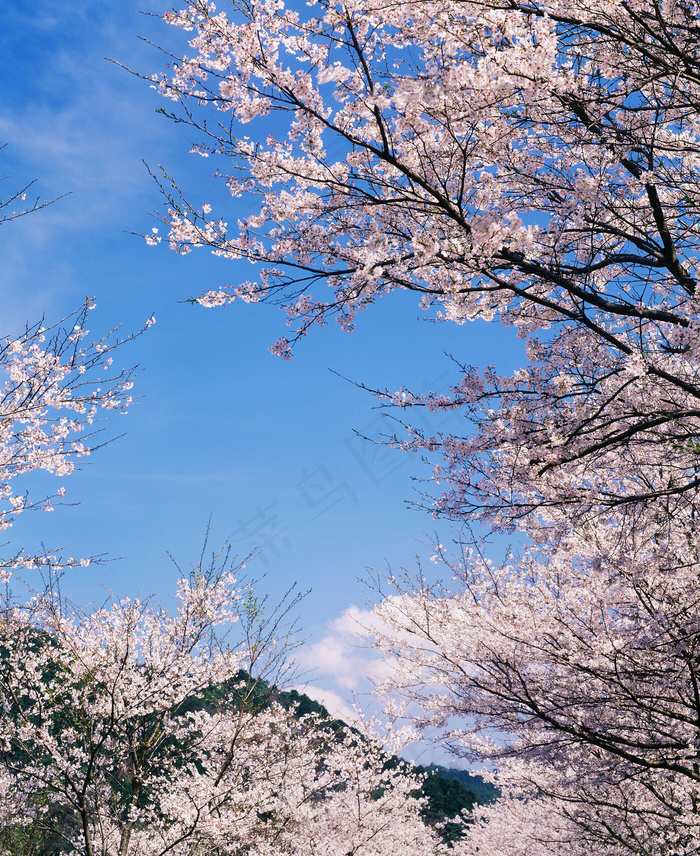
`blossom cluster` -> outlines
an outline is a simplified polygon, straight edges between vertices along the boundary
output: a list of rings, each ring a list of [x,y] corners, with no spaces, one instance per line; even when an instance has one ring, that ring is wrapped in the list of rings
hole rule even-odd
[[[419,795],[421,778],[398,764],[391,764],[379,743],[317,715],[299,716],[279,704],[269,683],[252,675],[251,666],[276,655],[272,638],[265,652],[251,645],[255,628],[248,623],[233,643],[230,632],[252,620],[251,592],[237,584],[234,568],[212,561],[181,579],[176,596],[177,610],[171,614],[161,605],[135,600],[116,601],[85,614],[48,590],[23,606],[7,604],[0,617],[0,816],[7,828],[27,828],[71,839],[72,851],[84,855],[119,853],[123,856],[194,856],[203,852],[268,856],[343,856],[348,853],[384,856],[407,850],[420,856],[447,856],[448,851],[437,832],[422,821],[425,798]]]
[[[81,310],[60,322],[47,327],[40,323],[27,328],[21,336],[0,341],[0,517],[0,530],[8,530],[20,514],[30,509],[53,510],[52,502],[65,496],[65,488],[59,486],[51,497],[41,499],[17,492],[16,480],[38,469],[62,478],[71,474],[82,459],[105,440],[98,438],[97,424],[101,412],[115,411],[124,414],[132,402],[133,369],[114,370],[113,352],[133,335],[121,340],[115,332],[91,343],[86,325],[93,304],[88,301]],[[42,566],[59,563],[70,565],[75,562],[48,554],[27,555],[21,554],[0,560],[1,573],[6,578],[13,568]]]
[[[188,34],[190,53],[153,83],[200,130],[212,108],[226,116],[225,133],[209,130],[199,152],[227,160],[227,188],[253,210],[244,220],[194,207],[179,192],[169,193],[168,240],[178,252],[204,246],[220,257],[259,263],[259,279],[240,287],[216,287],[199,299],[213,307],[239,298],[281,302],[291,331],[272,348],[286,358],[297,340],[333,316],[349,331],[360,312],[394,289],[418,292],[424,310],[443,323],[496,322],[511,328],[525,342],[527,365],[508,376],[464,366],[450,392],[381,392],[386,406],[458,411],[466,417],[464,434],[426,433],[410,426],[393,444],[424,453],[434,464],[434,489],[426,498],[435,514],[513,536],[516,546],[503,563],[487,562],[481,550],[448,561],[442,549],[435,556],[453,585],[430,587],[421,576],[400,585],[392,578],[377,609],[377,642],[392,660],[386,690],[405,702],[403,713],[420,727],[440,729],[457,754],[495,764],[505,799],[478,819],[461,846],[480,854],[691,855],[700,847],[698,788],[700,769],[698,644],[700,472],[699,308],[700,6],[695,0],[541,0],[439,0],[322,2],[303,9],[276,0],[231,0],[225,13],[206,0],[191,0],[165,19]],[[252,137],[251,127],[269,128],[274,115],[275,133]]]

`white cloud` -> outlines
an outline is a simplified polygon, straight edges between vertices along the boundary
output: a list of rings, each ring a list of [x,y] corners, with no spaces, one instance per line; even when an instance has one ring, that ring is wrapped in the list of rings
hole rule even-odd
[[[302,670],[311,674],[314,680],[335,683],[337,689],[345,693],[371,693],[375,681],[386,675],[386,666],[380,653],[373,649],[369,640],[372,632],[372,625],[377,626],[376,620],[370,611],[351,605],[339,617],[327,623],[328,630],[319,641],[304,645],[297,653],[295,659]]]
[[[338,618],[329,623],[331,627],[337,633],[356,636],[361,638],[369,636],[378,625],[377,620],[373,614],[372,610],[362,609],[351,604]]]
[[[331,690],[325,689],[307,684],[294,686],[293,689],[304,694],[323,705],[328,711],[332,717],[340,719],[349,725],[355,725],[359,724],[359,720],[357,712],[348,704],[346,700],[337,693]]]

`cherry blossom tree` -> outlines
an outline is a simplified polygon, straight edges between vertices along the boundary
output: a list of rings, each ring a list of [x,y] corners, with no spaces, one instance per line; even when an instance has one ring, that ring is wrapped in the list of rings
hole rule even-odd
[[[333,317],[351,331],[358,312],[397,288],[419,293],[424,310],[443,322],[489,321],[513,328],[526,343],[527,365],[509,377],[465,365],[451,393],[377,390],[386,403],[409,413],[398,445],[425,453],[434,461],[435,513],[525,535],[522,551],[501,566],[474,552],[444,566],[454,585],[432,588],[418,579],[382,591],[380,642],[396,669],[385,689],[405,700],[399,711],[426,725],[446,728],[456,752],[494,762],[508,796],[468,838],[473,853],[691,854],[698,850],[698,545],[698,321],[697,286],[700,126],[700,6],[692,0],[571,0],[461,0],[285,6],[280,0],[235,0],[219,10],[205,0],[191,0],[165,20],[189,33],[190,53],[151,81],[199,135],[193,151],[214,160],[240,214],[187,198],[166,181],[168,242],[178,253],[205,246],[218,256],[260,263],[257,280],[213,289],[194,299],[206,306],[263,299],[283,304],[291,331],[273,349],[287,358],[296,340]],[[410,407],[460,410],[470,426],[467,436],[425,435],[410,426]]]
[[[393,665],[381,691],[393,699],[391,714],[411,717],[421,728],[439,729],[442,741],[462,757],[491,764],[507,797],[502,819],[495,808],[475,840],[481,852],[504,852],[498,830],[514,827],[522,815],[522,836],[514,847],[535,846],[564,853],[585,849],[603,853],[692,854],[700,842],[700,814],[698,810],[700,696],[698,607],[700,593],[695,519],[668,519],[663,537],[657,526],[621,533],[617,520],[588,524],[585,531],[572,531],[558,543],[532,546],[508,563],[497,564],[467,549],[457,562],[438,555],[451,584],[430,586],[424,579],[390,579],[379,586],[384,598],[376,609],[376,640]]]
[[[236,567],[225,554],[200,563],[179,581],[173,614],[160,605],[138,600],[115,601],[87,614],[67,604],[54,589],[43,592],[25,606],[8,605],[2,615],[0,647],[0,741],[3,772],[0,809],[16,823],[50,831],[81,856],[145,856],[246,853],[267,856],[324,854],[382,856],[409,849],[420,856],[437,856],[445,850],[438,835],[421,821],[420,779],[399,768],[388,769],[382,747],[357,733],[337,731],[316,715],[297,717],[260,693],[267,685],[252,673],[277,673],[289,644],[283,628],[284,609],[265,617],[252,591],[236,582]]]
[[[168,241],[180,253],[203,245],[219,256],[261,263],[258,280],[209,290],[198,300],[209,307],[237,300],[277,300],[285,305],[292,331],[273,348],[286,357],[296,339],[334,316],[349,331],[358,313],[395,288],[418,292],[440,319],[462,323],[481,317],[513,327],[527,342],[529,366],[508,379],[467,369],[451,396],[403,395],[397,402],[463,408],[476,425],[471,438],[411,436],[412,444],[446,456],[438,476],[447,488],[436,509],[453,516],[484,516],[497,526],[511,527],[514,513],[525,515],[559,504],[596,507],[694,494],[698,486],[695,443],[698,391],[695,375],[697,311],[695,292],[699,69],[696,3],[655,4],[577,0],[572,4],[477,0],[468,2],[318,3],[309,11],[276,3],[235,0],[219,10],[203,0],[194,0],[164,19],[190,33],[191,54],[173,61],[170,74],[153,77],[155,87],[181,107],[173,116],[198,130],[194,152],[218,160],[217,172],[245,217],[173,194],[169,180]],[[663,482],[655,474],[654,463],[674,448],[674,467]],[[615,450],[631,461],[626,473],[612,472],[606,455]],[[508,461],[499,469],[488,460],[493,453]]]
[[[22,478],[32,472],[43,471],[62,478],[73,472],[81,459],[105,442],[98,427],[100,415],[112,411],[125,413],[132,400],[134,369],[113,368],[114,351],[139,333],[120,337],[117,328],[101,338],[90,340],[87,322],[95,303],[87,298],[81,308],[56,323],[47,323],[45,318],[26,326],[20,334],[0,339],[0,531],[7,531],[21,513],[30,509],[53,510],[52,502],[65,494],[63,486],[58,487],[50,497],[38,498],[21,491]],[[53,204],[39,197],[33,202],[26,200],[32,183],[0,199],[0,226]],[[0,578],[5,582],[14,569],[56,565],[58,558],[48,553],[33,555],[22,552],[0,558]],[[61,557],[61,565],[87,564],[89,560]]]
[[[82,308],[56,324],[45,326],[43,321],[26,327],[22,335],[0,341],[0,530],[7,531],[20,514],[30,509],[53,510],[52,500],[63,497],[66,489],[58,487],[51,498],[36,498],[20,492],[22,477],[31,472],[43,471],[62,478],[71,474],[82,459],[104,443],[99,426],[100,414],[114,411],[125,413],[131,403],[134,369],[113,369],[114,351],[135,335],[119,338],[116,330],[101,339],[89,342],[88,315],[94,304],[87,300]],[[0,570],[4,578],[16,568],[32,568],[57,562],[56,556],[20,553],[0,559]],[[60,562],[65,566],[73,564],[75,559],[63,557]],[[76,560],[86,565],[87,560]]]

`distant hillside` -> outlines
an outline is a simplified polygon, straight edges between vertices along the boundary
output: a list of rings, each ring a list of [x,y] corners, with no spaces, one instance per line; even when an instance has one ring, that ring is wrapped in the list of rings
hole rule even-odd
[[[446,818],[453,818],[461,815],[463,811],[471,813],[475,804],[488,804],[498,798],[500,792],[492,784],[485,782],[481,776],[471,774],[466,771],[433,764],[426,767],[414,765],[394,757],[388,760],[388,764],[402,763],[420,774],[428,774],[421,790],[428,800],[428,806],[423,815],[426,823],[433,824],[441,822]],[[322,704],[295,690],[287,691],[274,691],[274,695],[281,704],[288,709],[295,706],[298,716],[314,713],[331,720],[332,726],[338,729],[350,727],[341,720],[333,719]],[[443,830],[443,838],[448,841],[460,838],[463,830],[460,825],[448,823]]]
[[[433,774],[435,778],[459,783],[459,789],[445,785],[444,800],[445,810],[442,816],[455,816],[463,807],[471,811],[472,805],[467,806],[468,798],[464,792],[471,794],[471,803],[486,805],[499,798],[500,792],[496,786],[484,780],[482,776],[460,769],[434,764],[430,764],[426,766],[416,765],[415,769],[419,772]],[[326,708],[318,702],[299,692],[294,690],[286,692],[277,692],[277,700],[288,709],[293,705],[297,705],[298,715],[315,713],[325,718],[332,719]],[[331,720],[336,724],[345,728],[350,727],[340,720]],[[433,792],[437,790],[433,785],[427,789]],[[452,794],[448,799],[447,793]]]
[[[454,779],[461,783],[466,790],[471,791],[475,798],[476,803],[484,805],[488,804],[499,798],[500,792],[496,786],[489,782],[487,782],[479,775],[471,773],[465,770],[433,764],[431,764],[424,768],[426,772],[434,772],[438,777],[449,779]]]

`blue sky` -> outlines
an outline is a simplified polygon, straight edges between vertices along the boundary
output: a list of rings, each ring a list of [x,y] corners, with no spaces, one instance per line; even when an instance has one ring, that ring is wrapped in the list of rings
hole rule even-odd
[[[301,659],[305,667],[318,665],[317,684],[349,697],[352,681],[365,668],[347,648],[348,609],[364,607],[367,592],[358,580],[366,566],[409,565],[436,531],[444,541],[450,529],[409,506],[428,468],[419,459],[360,440],[353,429],[371,437],[382,433],[384,421],[374,398],[332,372],[377,388],[445,388],[458,378],[446,352],[466,363],[509,369],[522,358],[517,341],[496,326],[432,324],[422,320],[415,295],[392,295],[363,315],[351,336],[333,324],[301,342],[291,363],[269,355],[268,348],[284,331],[284,316],[276,307],[238,305],[212,311],[180,302],[206,288],[249,277],[251,270],[198,251],[184,258],[129,233],[147,233],[155,223],[147,212],[163,208],[159,193],[143,162],[165,165],[184,187],[216,194],[209,163],[188,153],[193,134],[154,112],[166,104],[145,83],[104,58],[108,57],[147,74],[162,70],[163,56],[140,38],[182,46],[182,34],[139,11],[164,12],[167,5],[145,0],[39,0],[0,5],[0,60],[3,80],[0,121],[3,190],[36,178],[35,192],[46,198],[71,194],[47,209],[0,229],[0,295],[3,307],[2,334],[10,334],[45,314],[50,321],[79,306],[86,294],[98,298],[92,328],[98,336],[117,324],[132,332],[154,313],[158,323],[117,358],[142,367],[135,390],[140,402],[128,415],[105,424],[105,436],[124,435],[90,457],[80,472],[65,480],[68,506],[47,515],[28,515],[10,532],[11,546],[32,548],[42,541],[73,555],[107,554],[114,561],[67,574],[63,587],[82,605],[103,597],[104,588],[123,595],[169,595],[176,575],[166,551],[186,566],[198,556],[210,515],[212,547],[229,538],[240,555],[259,549],[250,574],[267,574],[260,588],[275,599],[294,581],[311,592],[298,611],[299,622],[311,640]],[[459,416],[447,422],[426,414],[432,428],[460,427]],[[39,476],[30,487],[50,493],[59,483]]]

